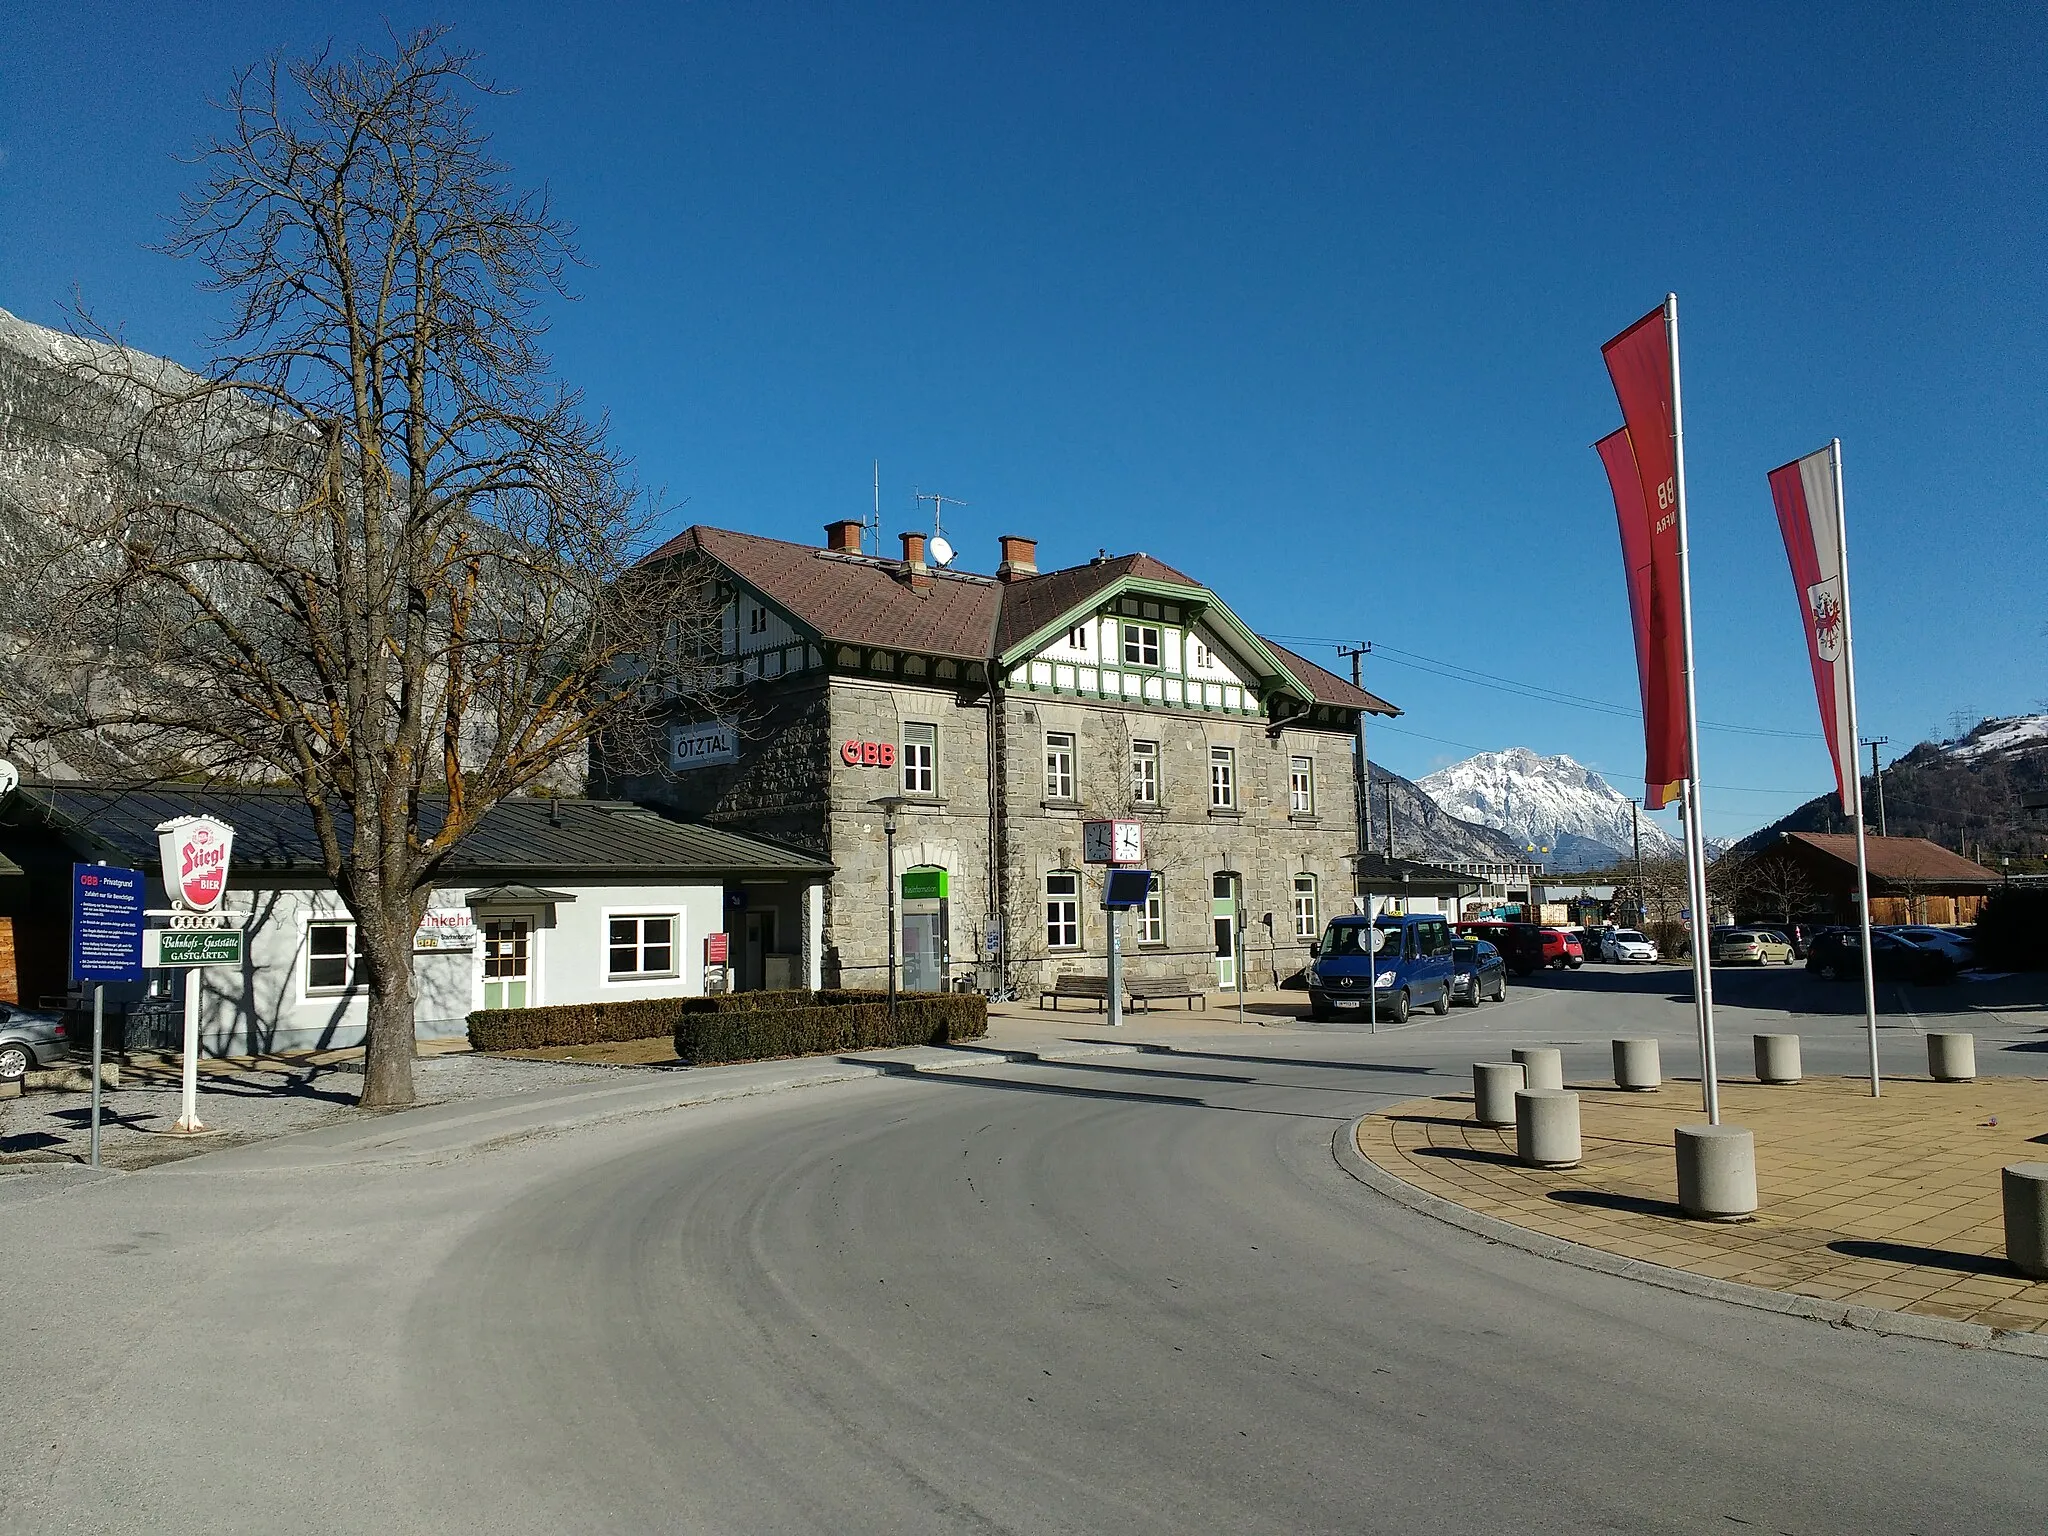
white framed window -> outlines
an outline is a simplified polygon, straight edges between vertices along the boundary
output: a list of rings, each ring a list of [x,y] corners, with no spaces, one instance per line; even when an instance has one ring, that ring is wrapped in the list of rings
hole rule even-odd
[[[1131,744],[1131,784],[1133,801],[1140,805],[1158,805],[1160,797],[1160,753],[1158,741],[1134,740]]]
[[[768,627],[768,617],[766,607],[758,606],[752,606],[749,613],[749,634],[761,634],[766,632]]]
[[[674,976],[678,974],[677,953],[677,913],[615,914],[607,918],[607,977],[614,981]]]
[[[306,930],[305,992],[308,997],[343,995],[357,987],[364,959],[360,931],[353,921],[323,921],[308,922]]]
[[[1296,875],[1293,882],[1293,895],[1296,939],[1314,940],[1320,932],[1318,879],[1314,874]]]
[[[1123,656],[1125,664],[1157,668],[1160,664],[1160,630],[1157,625],[1123,624]]]
[[[1234,748],[1213,746],[1210,750],[1210,803],[1212,808],[1226,809],[1237,807]]]
[[[1289,780],[1290,814],[1314,815],[1314,765],[1312,757],[1294,756],[1290,758]]]
[[[1192,644],[1192,667],[1196,669],[1207,669],[1211,663],[1211,655],[1205,644],[1199,640],[1194,640]]]
[[[1153,872],[1140,915],[1138,929],[1138,942],[1142,945],[1159,945],[1165,943],[1164,920],[1163,881],[1159,872]]]
[[[1068,644],[1073,649],[1085,652],[1088,648],[1088,639],[1089,627],[1086,623],[1072,628],[1068,631]]]
[[[936,793],[936,760],[937,726],[929,723],[907,722],[902,725],[902,751],[903,789],[906,794],[931,795]]]
[[[1048,732],[1045,736],[1045,790],[1047,798],[1053,800],[1073,800],[1076,796],[1074,765],[1075,761],[1075,739],[1072,733]]]
[[[1046,940],[1049,950],[1080,948],[1079,901],[1080,875],[1073,871],[1055,871],[1048,874],[1045,882]]]

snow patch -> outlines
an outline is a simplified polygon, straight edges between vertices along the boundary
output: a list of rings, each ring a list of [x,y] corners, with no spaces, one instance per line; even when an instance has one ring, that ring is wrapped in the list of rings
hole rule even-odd
[[[2028,749],[2048,745],[2048,713],[2010,717],[1993,717],[1982,722],[1960,741],[1943,749],[1953,758],[1968,761],[2010,751]]]
[[[1592,867],[1633,851],[1632,802],[1609,785],[1601,775],[1563,754],[1545,757],[1518,746],[1499,753],[1482,753],[1418,780],[1418,786],[1451,815],[1497,829],[1515,840],[1528,858],[1561,869]],[[1640,824],[1644,854],[1660,857],[1677,853],[1679,845],[1653,821],[1643,816]]]

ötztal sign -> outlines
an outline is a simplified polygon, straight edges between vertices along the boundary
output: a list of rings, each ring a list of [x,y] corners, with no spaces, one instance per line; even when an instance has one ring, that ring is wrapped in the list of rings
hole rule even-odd
[[[205,914],[219,909],[226,887],[235,829],[211,817],[180,817],[157,827],[163,880],[174,909]]]

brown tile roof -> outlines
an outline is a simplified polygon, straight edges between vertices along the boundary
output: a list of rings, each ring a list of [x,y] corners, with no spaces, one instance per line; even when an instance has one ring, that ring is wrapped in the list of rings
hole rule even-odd
[[[1399,709],[1375,695],[1357,688],[1348,681],[1268,638],[1260,637],[1266,646],[1311,693],[1318,702],[1346,708],[1361,709],[1390,717],[1402,714]]]
[[[811,546],[696,525],[644,558],[647,563],[694,551],[707,555],[825,639],[985,661],[992,654],[1001,590],[992,578],[934,571],[930,586],[913,589],[903,577],[901,561],[841,554]]]
[[[1004,654],[1046,624],[1128,576],[1202,590],[1202,584],[1148,555],[1139,553],[1097,561],[1007,583],[1003,594],[1001,619],[995,653]]]
[[[1973,884],[1998,883],[2001,875],[1925,838],[1867,837],[1866,842],[1868,865],[1872,878],[1888,882],[1919,882]],[[1785,837],[1854,869],[1856,856],[1855,835],[1788,832]]]
[[[1127,577],[1206,591],[1202,583],[1142,552],[1105,559],[1007,583],[964,573],[934,571],[931,585],[914,589],[903,579],[901,562],[873,556],[853,556],[795,543],[698,525],[684,531],[642,559],[646,564],[694,552],[710,558],[827,640],[980,660],[1001,655],[1046,625]],[[1398,716],[1399,709],[1268,639],[1263,642],[1319,703]]]

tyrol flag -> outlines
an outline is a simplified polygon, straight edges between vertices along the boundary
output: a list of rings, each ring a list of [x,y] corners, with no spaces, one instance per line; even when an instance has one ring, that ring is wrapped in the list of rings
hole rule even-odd
[[[1849,815],[1860,786],[1856,731],[1853,724],[1853,677],[1848,650],[1848,599],[1845,568],[1843,510],[1839,493],[1838,444],[1831,445],[1770,472],[1768,478],[1802,611],[1818,702],[1837,777],[1837,788]]]
[[[1665,310],[1659,307],[1601,348],[1626,424],[1596,445],[1609,479],[1619,521],[1635,635],[1645,732],[1645,805],[1653,810],[1673,803],[1688,772],[1671,362]]]

